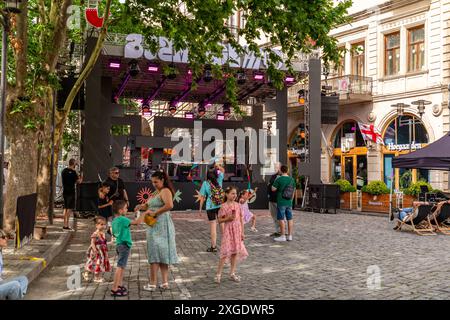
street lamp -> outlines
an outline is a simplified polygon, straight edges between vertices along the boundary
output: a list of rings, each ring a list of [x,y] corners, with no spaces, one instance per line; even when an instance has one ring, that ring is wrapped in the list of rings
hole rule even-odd
[[[11,13],[17,13],[15,14],[21,13],[21,11],[19,7],[22,1],[20,0],[16,0],[14,1],[5,1],[6,5],[6,11],[10,12]]]
[[[6,79],[7,67],[7,56],[8,34],[10,27],[9,21],[11,13],[17,14],[21,12],[19,8],[22,0],[16,0],[14,1],[5,1],[5,9],[0,11],[2,28],[2,42],[1,65],[1,71],[0,88],[1,94],[0,102],[1,100],[0,115],[0,228],[3,228],[3,216],[4,218],[3,207],[4,202],[3,195],[3,185],[4,149],[4,117],[6,106],[6,85],[7,77]]]
[[[399,116],[402,116],[404,113],[404,109],[408,107],[409,107],[409,105],[402,103],[397,103],[390,106],[393,107],[397,109],[397,112]]]
[[[426,100],[420,99],[419,100],[411,102],[413,105],[417,105],[418,111],[418,115],[419,113],[420,118],[422,118],[422,116],[425,112],[425,106],[431,104],[432,102]]]

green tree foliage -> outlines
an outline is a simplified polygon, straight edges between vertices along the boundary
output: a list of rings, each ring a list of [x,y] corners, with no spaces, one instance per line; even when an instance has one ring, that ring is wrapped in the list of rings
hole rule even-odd
[[[111,31],[123,31],[123,26],[132,27],[128,30],[141,30],[151,51],[155,53],[158,48],[157,37],[162,36],[172,39],[175,52],[188,49],[190,66],[195,76],[201,75],[206,65],[211,65],[216,76],[226,77],[228,98],[235,108],[237,103],[235,90],[236,80],[230,68],[213,64],[213,58],[222,57],[223,48],[221,43],[229,43],[239,55],[248,52],[260,56],[261,35],[265,35],[270,43],[264,50],[268,52],[269,58],[267,71],[272,82],[278,88],[282,87],[284,73],[275,67],[279,62],[283,62],[292,73],[292,63],[300,53],[310,53],[313,49],[322,48],[322,60],[327,64],[331,62],[338,64],[340,55],[336,40],[328,33],[338,25],[348,22],[347,10],[351,5],[351,0],[336,1],[330,0],[312,0],[306,1],[294,0],[190,0],[182,2],[175,0],[128,0],[121,24],[111,26]],[[227,21],[235,12],[241,12],[246,22],[237,33],[240,39],[245,39],[246,48],[227,25]],[[286,55],[281,57],[273,53],[270,49],[276,46]]]

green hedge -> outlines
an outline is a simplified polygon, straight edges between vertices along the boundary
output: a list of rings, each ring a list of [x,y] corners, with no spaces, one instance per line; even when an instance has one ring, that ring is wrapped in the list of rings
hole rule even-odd
[[[362,187],[362,192],[365,192],[374,195],[389,194],[390,192],[389,188],[386,185],[383,181],[372,181],[367,185]]]
[[[428,182],[424,181],[418,181],[418,182],[411,184],[409,187],[402,190],[405,195],[409,195],[417,197],[419,195],[421,186],[427,186],[428,190],[428,192],[432,190],[433,189],[431,185]]]
[[[340,192],[355,192],[356,190],[356,189],[352,184],[351,186],[350,182],[344,179],[339,179],[334,183],[340,186]]]

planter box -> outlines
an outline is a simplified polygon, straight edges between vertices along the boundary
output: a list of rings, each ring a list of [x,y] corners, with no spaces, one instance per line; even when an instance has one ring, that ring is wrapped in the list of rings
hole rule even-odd
[[[356,210],[357,208],[357,192],[344,192],[340,194],[340,209],[343,210]]]
[[[373,195],[363,192],[362,195],[362,211],[366,212],[370,212],[389,213],[390,201],[389,203],[390,196],[389,194],[377,195]],[[395,195],[393,195],[393,202],[395,205]]]
[[[408,195],[403,195],[403,204],[402,208],[414,207],[413,206],[413,201],[416,201],[416,198],[414,196]]]
[[[341,192],[340,197],[340,209],[343,210],[351,210],[352,207],[351,202],[351,193],[349,192]]]

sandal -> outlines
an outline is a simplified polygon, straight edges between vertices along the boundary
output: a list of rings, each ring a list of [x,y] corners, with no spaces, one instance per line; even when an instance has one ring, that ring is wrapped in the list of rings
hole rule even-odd
[[[166,290],[170,289],[170,288],[168,283],[162,283],[164,284],[160,284],[159,287],[161,290]]]
[[[155,285],[148,284],[144,286],[143,289],[143,290],[152,292],[156,290],[157,286]]]
[[[217,248],[215,247],[211,247],[207,249],[207,252],[217,252]]]
[[[84,273],[83,271],[83,277],[85,281],[89,281],[89,272],[85,271]]]
[[[121,290],[120,291],[120,287],[119,289],[115,291],[113,290],[111,290],[111,296],[116,297],[120,297],[127,296],[127,292],[125,292]]]
[[[121,291],[126,292],[128,291],[126,287],[122,286],[118,286],[118,287]]]
[[[241,278],[234,273],[232,274],[230,274],[230,279],[236,282],[240,282]]]
[[[221,281],[221,275],[220,274],[216,274],[215,278],[214,279],[215,283],[218,283],[218,285]]]

